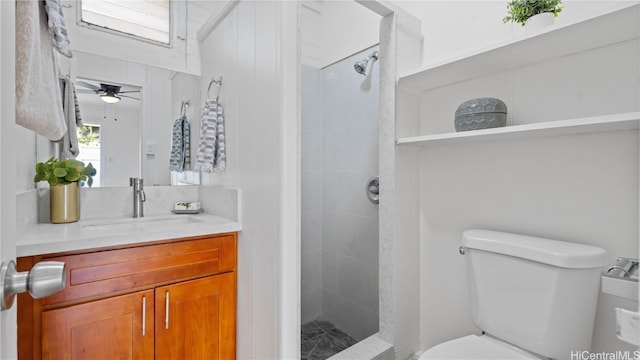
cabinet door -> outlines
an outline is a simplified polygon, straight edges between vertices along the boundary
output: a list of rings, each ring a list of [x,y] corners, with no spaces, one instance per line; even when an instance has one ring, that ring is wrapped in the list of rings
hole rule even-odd
[[[42,312],[42,359],[154,359],[154,295],[153,290],[139,292],[48,311]]]
[[[221,359],[226,360],[235,359],[235,323],[236,315],[235,272],[222,274],[162,287],[156,288],[156,359]]]

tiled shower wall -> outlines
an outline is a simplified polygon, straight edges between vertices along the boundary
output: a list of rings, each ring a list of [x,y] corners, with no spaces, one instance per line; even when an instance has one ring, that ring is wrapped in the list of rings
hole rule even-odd
[[[322,271],[323,197],[322,176],[323,172],[322,133],[322,111],[321,70],[303,65],[301,73],[301,104],[302,108],[301,145],[301,266],[301,323],[306,323],[322,315]]]
[[[302,73],[302,323],[320,316],[332,322],[339,328],[359,340],[378,331],[378,207],[366,199],[365,188],[367,180],[378,173],[378,64],[369,67],[371,74],[365,77],[354,71],[353,64],[369,55],[374,49],[368,49],[321,70],[304,66]]]

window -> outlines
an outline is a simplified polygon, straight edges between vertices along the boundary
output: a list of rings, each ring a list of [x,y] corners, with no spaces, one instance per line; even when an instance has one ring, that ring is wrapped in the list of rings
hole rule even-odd
[[[169,45],[171,37],[171,31],[170,0],[80,0],[80,14],[81,24],[107,31],[120,33]]]
[[[100,131],[100,125],[96,124],[86,124],[77,129],[77,134],[79,153],[77,159],[86,163],[90,162],[97,171],[94,181],[93,186],[97,187],[101,186],[102,178]]]
[[[100,147],[100,125],[88,124],[88,125],[84,125],[77,129],[78,134],[77,135],[78,143],[87,147]]]

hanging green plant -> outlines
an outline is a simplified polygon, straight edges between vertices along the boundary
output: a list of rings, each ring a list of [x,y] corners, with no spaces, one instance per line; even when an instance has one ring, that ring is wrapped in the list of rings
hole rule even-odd
[[[562,10],[562,0],[513,0],[508,3],[507,8],[508,15],[503,18],[503,23],[512,22],[518,23],[523,26],[530,17],[543,13],[553,13],[555,18]]]

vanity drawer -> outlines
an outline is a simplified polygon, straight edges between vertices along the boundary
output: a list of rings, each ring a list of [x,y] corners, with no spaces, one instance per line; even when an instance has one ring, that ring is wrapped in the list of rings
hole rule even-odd
[[[88,298],[96,298],[145,289],[158,285],[232,271],[236,269],[236,234],[227,234],[222,236],[215,236],[165,243],[78,254],[41,258],[37,260],[62,261],[66,263],[67,280],[65,290],[61,293],[39,300],[43,306]]]

